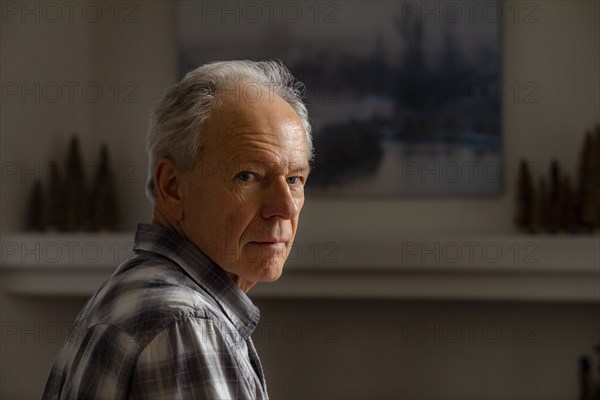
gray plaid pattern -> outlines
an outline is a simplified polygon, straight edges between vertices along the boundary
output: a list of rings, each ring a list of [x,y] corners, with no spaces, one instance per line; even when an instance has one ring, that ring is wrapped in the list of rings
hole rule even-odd
[[[250,336],[259,321],[259,311],[241,289],[211,260],[194,244],[175,233],[156,225],[140,224],[137,229],[133,256],[124,262],[87,303],[78,316],[72,329],[52,368],[42,399],[268,399],[262,368]]]

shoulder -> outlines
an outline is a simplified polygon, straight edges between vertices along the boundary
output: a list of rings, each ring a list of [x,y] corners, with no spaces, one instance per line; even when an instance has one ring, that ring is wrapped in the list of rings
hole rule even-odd
[[[176,322],[191,319],[201,319],[212,320],[220,311],[214,299],[198,285],[174,262],[161,256],[143,258],[135,257],[127,261],[107,280],[90,301],[86,309],[86,325],[90,327],[102,325],[110,325],[132,338],[142,347],[154,338],[157,334]]]

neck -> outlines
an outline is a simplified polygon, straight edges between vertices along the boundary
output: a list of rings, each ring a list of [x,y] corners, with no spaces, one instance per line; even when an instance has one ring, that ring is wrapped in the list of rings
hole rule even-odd
[[[244,280],[237,275],[229,272],[228,271],[224,271],[237,286],[245,293],[246,293],[258,282],[254,281],[250,281]]]
[[[180,225],[177,221],[174,221],[165,213],[158,207],[155,206],[153,209],[153,214],[152,223],[158,225],[175,232],[179,234],[184,237],[188,237],[184,233]]]
[[[180,224],[176,221],[174,221],[165,214],[160,208],[155,206],[153,210],[153,216],[152,223],[158,225],[175,232],[184,237],[190,240],[184,232]],[[245,294],[258,282],[244,280],[237,275],[225,270],[224,271],[227,275]]]

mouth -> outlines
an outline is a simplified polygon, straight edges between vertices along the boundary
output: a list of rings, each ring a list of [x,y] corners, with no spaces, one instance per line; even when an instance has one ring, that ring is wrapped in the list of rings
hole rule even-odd
[[[285,241],[278,240],[275,240],[271,241],[253,241],[248,243],[250,244],[264,248],[281,249],[285,249],[286,245]]]

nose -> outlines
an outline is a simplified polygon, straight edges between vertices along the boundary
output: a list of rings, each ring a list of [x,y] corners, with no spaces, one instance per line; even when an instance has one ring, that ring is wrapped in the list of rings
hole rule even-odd
[[[302,189],[297,190],[293,190],[287,182],[285,177],[279,177],[270,182],[267,193],[265,193],[263,206],[261,211],[262,217],[266,219],[274,217],[279,217],[286,220],[290,220],[294,218],[299,214],[303,201],[303,193]]]

